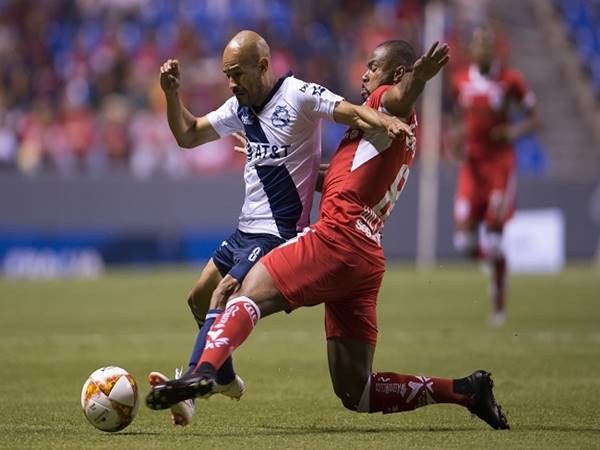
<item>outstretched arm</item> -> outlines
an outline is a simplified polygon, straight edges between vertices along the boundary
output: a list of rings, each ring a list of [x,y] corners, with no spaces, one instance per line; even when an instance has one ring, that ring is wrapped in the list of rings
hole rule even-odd
[[[445,43],[438,47],[439,43],[435,42],[426,54],[420,57],[414,64],[412,69],[407,68],[406,73],[400,82],[396,84],[384,94],[382,99],[384,107],[394,115],[405,118],[410,115],[416,100],[423,90],[426,83],[438,73],[449,60],[449,47]]]
[[[180,85],[180,78],[179,65],[178,61],[169,59],[162,66],[160,70],[160,85],[164,92],[167,103],[167,115],[169,126],[179,146],[186,148],[191,148],[215,140],[219,139],[219,136],[205,116],[197,118],[184,106],[179,96],[178,90]]]
[[[352,127],[361,129],[364,131],[373,131],[377,130],[386,131],[390,138],[399,138],[405,135],[412,135],[412,130],[408,125],[397,118],[380,112],[370,107],[355,105],[346,101],[342,101],[337,103],[333,112],[333,117],[335,121]]]

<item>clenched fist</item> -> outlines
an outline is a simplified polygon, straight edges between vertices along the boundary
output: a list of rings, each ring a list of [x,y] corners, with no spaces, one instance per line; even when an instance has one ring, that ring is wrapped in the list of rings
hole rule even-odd
[[[179,64],[178,60],[169,59],[161,66],[160,73],[160,83],[161,87],[166,94],[173,93],[177,91],[179,87],[180,83],[180,79]]]

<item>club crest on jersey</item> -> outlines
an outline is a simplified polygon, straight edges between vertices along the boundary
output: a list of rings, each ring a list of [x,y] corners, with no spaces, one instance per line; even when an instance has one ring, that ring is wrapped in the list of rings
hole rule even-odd
[[[276,106],[274,111],[271,117],[272,125],[275,127],[280,128],[284,127],[288,125],[290,121],[290,115],[287,106]]]
[[[240,119],[244,125],[253,125],[254,123],[254,119],[251,113],[247,110],[242,110],[240,113]]]

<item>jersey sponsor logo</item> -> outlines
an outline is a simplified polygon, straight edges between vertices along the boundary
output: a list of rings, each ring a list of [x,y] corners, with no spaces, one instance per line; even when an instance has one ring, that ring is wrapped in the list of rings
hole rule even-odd
[[[381,234],[378,232],[373,232],[360,218],[356,220],[355,227],[357,230],[361,232],[370,239],[374,241],[377,245],[381,246]]]
[[[249,162],[254,161],[260,159],[276,159],[283,158],[288,156],[291,145],[290,144],[280,145],[266,143],[262,143],[248,142],[247,149],[247,161]]]
[[[319,85],[311,83],[305,83],[299,90],[304,93],[310,93],[311,95],[320,97],[325,90],[325,88]]]
[[[381,235],[380,230],[383,226],[383,220],[379,217],[375,211],[367,206],[364,206],[360,216],[356,221],[355,228],[360,231],[366,236],[375,242],[379,245],[381,245]]]
[[[277,128],[281,128],[287,126],[290,121],[290,114],[286,106],[276,106],[271,118],[272,125]]]
[[[389,378],[387,379],[383,379],[381,383],[375,383],[375,391],[380,393],[391,394],[400,394],[403,398],[407,390],[406,383],[389,383]]]
[[[258,319],[258,314],[256,310],[251,304],[244,302],[243,305],[246,311],[250,317],[253,324],[254,325],[257,323]]]

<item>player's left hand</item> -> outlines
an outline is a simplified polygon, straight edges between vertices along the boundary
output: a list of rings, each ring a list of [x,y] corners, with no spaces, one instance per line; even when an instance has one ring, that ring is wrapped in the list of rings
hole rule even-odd
[[[425,55],[421,56],[413,65],[413,76],[416,78],[426,82],[435,76],[449,60],[449,46],[445,43],[438,47],[439,43],[436,41]]]
[[[411,127],[407,124],[397,117],[393,116],[386,116],[388,117],[385,125],[388,137],[392,139],[401,138],[405,136],[413,137],[413,131]]]

